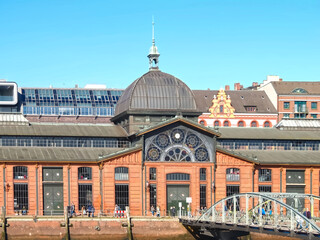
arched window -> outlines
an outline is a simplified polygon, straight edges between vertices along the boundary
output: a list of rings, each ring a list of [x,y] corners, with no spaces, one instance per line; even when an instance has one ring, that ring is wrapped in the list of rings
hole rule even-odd
[[[293,90],[292,93],[307,93],[309,92],[302,88],[297,88]]]
[[[258,127],[258,125],[256,121],[252,121],[251,123],[251,127]]]
[[[126,167],[116,167],[115,170],[115,180],[128,180],[128,168]]]
[[[206,126],[206,122],[204,120],[200,120],[199,124],[200,123],[202,125]]]
[[[92,180],[92,168],[90,167],[79,167],[78,170],[78,179],[81,180]]]
[[[225,122],[224,120],[223,126],[226,127],[230,127],[230,122],[226,120]]]
[[[219,127],[220,126],[220,122],[221,121],[218,120],[214,121],[214,125],[215,127]]]
[[[271,127],[271,123],[269,121],[265,121],[267,122],[264,122],[264,127],[266,128],[270,128]]]
[[[240,181],[240,169],[236,168],[228,168],[226,171],[226,180],[229,181]]]
[[[238,123],[238,127],[244,127],[245,125],[244,126],[244,121],[240,120]]]
[[[13,167],[14,177],[14,179],[27,179],[28,177],[28,168],[24,166],[15,166],[17,167]]]

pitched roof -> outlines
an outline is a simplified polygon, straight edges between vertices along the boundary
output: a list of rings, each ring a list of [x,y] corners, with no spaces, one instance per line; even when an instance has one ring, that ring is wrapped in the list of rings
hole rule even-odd
[[[0,161],[3,162],[54,162],[68,163],[85,162],[97,163],[99,159],[99,156],[110,154],[119,151],[119,148],[58,148],[36,147],[0,147]]]
[[[221,133],[220,139],[251,139],[282,140],[320,140],[320,136],[319,131],[313,131],[303,130],[299,131],[293,130],[280,130],[276,128],[229,128],[225,127],[225,128],[222,127],[217,130]]]
[[[252,157],[252,156],[257,157],[257,163],[262,164],[279,165],[277,164],[286,165],[320,165],[319,156],[319,152],[317,151],[281,151],[249,150],[238,150],[240,151],[235,151],[236,154],[241,154],[245,156]]]
[[[320,94],[320,82],[301,82],[287,81],[273,81],[272,84],[274,88],[278,95],[302,95],[300,94],[307,95],[316,95]],[[292,93],[292,91],[299,88],[306,89],[307,93]]]
[[[278,114],[275,108],[266,93],[263,91],[239,90],[241,91],[225,91],[227,95],[229,95],[231,99],[231,104],[235,109],[235,113],[247,113],[245,106],[256,106],[257,110],[253,113]],[[218,94],[218,90],[193,90],[198,107],[200,111],[204,112],[209,112],[209,109],[212,105],[212,100],[214,96]],[[251,113],[253,112],[248,112]]]
[[[176,117],[162,122],[158,124],[142,130],[134,134],[134,135],[139,136],[144,135],[144,134],[155,130],[163,127],[174,123],[179,122],[183,123],[198,129],[199,130],[206,132],[212,135],[219,136],[220,136],[220,133],[219,133],[215,130],[212,128],[206,127],[196,122],[190,120],[186,118],[180,117]]]
[[[278,123],[277,123],[275,127],[278,128],[290,129],[294,129],[299,130],[297,129],[312,130],[320,130],[320,119],[283,119]]]
[[[31,125],[0,125],[0,131],[2,136],[42,136],[65,137],[127,137],[127,134],[124,129],[119,126],[111,124],[107,125],[85,124],[50,124],[46,123],[36,124],[35,123]]]

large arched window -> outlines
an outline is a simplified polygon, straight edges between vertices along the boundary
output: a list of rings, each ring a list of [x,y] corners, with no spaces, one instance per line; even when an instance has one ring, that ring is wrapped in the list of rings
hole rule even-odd
[[[252,121],[250,125],[252,127],[258,127],[258,125],[257,121]]]
[[[236,168],[228,168],[226,171],[226,180],[229,181],[240,181],[240,169]]]
[[[28,177],[28,168],[24,166],[15,166],[17,167],[13,167],[14,179],[27,179]]]
[[[92,168],[90,167],[79,167],[78,170],[78,179],[81,180],[92,180]]]
[[[146,161],[165,161],[170,162],[174,161],[179,162],[204,162],[210,160],[209,152],[207,148],[205,139],[202,139],[200,134],[194,131],[188,129],[182,128],[175,128],[159,134],[147,140],[146,149]]]
[[[226,127],[230,127],[230,123],[227,119],[225,122],[224,120],[223,126]]]
[[[215,127],[219,127],[220,126],[220,122],[221,121],[218,120],[214,121],[214,125]]]
[[[115,180],[127,180],[129,179],[128,174],[128,168],[126,167],[116,167],[115,170]]]
[[[238,123],[238,127],[244,127],[245,126],[244,121],[240,120]]]

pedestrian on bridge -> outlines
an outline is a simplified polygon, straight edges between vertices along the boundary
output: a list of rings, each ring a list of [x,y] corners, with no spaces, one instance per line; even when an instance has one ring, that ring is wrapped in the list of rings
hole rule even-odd
[[[302,223],[303,223],[303,219],[297,214],[296,213],[296,218],[295,216],[297,223],[296,228],[298,229],[302,229],[303,228]]]

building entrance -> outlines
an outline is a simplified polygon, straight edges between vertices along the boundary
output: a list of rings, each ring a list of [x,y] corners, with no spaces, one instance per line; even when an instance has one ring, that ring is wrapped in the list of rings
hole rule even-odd
[[[178,215],[179,209],[179,202],[183,203],[182,204],[182,211],[185,215],[186,214],[187,208],[186,197],[189,197],[189,185],[167,185],[167,210],[170,214],[173,206],[175,207],[176,211],[175,211],[177,216]]]
[[[62,168],[43,168],[43,214],[46,215],[62,215],[64,211],[63,198],[63,175]]]

